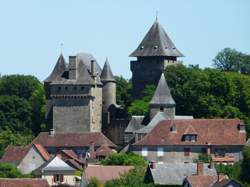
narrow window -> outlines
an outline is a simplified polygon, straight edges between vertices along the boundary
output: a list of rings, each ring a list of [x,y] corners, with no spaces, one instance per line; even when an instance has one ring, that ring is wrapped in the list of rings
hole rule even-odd
[[[190,156],[190,148],[184,148],[184,156]]]
[[[142,150],[142,155],[143,157],[147,157],[148,155],[148,149],[145,147],[143,147]]]
[[[163,147],[158,147],[157,152],[157,156],[159,157],[163,157],[164,155],[164,151]]]
[[[68,87],[65,87],[66,92],[68,89]]]
[[[74,91],[78,90],[77,89],[76,85],[75,87],[74,85]]]
[[[62,90],[61,89],[60,85],[58,88],[58,91]]]

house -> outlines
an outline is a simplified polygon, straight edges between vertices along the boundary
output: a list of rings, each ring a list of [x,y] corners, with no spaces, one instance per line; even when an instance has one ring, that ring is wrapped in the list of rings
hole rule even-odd
[[[3,187],[49,187],[49,185],[47,181],[48,180],[43,179],[39,179],[31,178],[30,179],[26,178],[18,179],[20,178],[0,178],[0,186]]]
[[[234,158],[233,162],[235,162],[242,159],[242,151],[244,144],[245,146],[246,138],[245,127],[241,120],[237,119],[201,119],[179,120],[173,119],[171,120],[164,120],[157,124],[148,134],[131,146],[129,150],[141,155],[146,159],[150,161],[153,160],[158,162],[171,163],[176,163],[180,162],[184,163],[193,162],[194,159],[198,159],[199,154],[206,154],[212,156],[213,160],[218,161],[217,158],[220,158],[219,163],[227,163],[229,158]]]
[[[42,132],[34,139],[32,143],[39,144],[43,146],[49,153],[55,155],[62,150],[71,150],[75,152],[78,156],[82,156],[85,157],[86,152],[91,148],[93,147],[94,151],[96,150],[103,145],[107,146],[108,147],[112,150],[116,148],[116,145],[112,142],[100,132],[84,133],[55,133],[52,131],[50,132]]]
[[[156,185],[183,185],[183,180],[187,177],[185,176],[190,176],[198,173],[202,173],[204,174],[212,177],[217,175],[217,171],[208,164],[198,163],[169,163],[159,164],[155,162],[151,162],[148,167],[145,176],[145,182],[152,182]]]
[[[162,73],[155,92],[149,104],[150,111],[149,113],[151,114],[144,116],[132,116],[132,117],[125,131],[124,140],[125,138],[125,143],[133,143],[137,141],[143,137],[151,131],[160,121],[170,119],[193,119],[193,116],[189,116],[177,115],[175,113],[175,102],[171,94],[171,92],[167,84],[164,74]]]
[[[1,163],[11,163],[17,166],[17,167],[22,173],[26,174],[30,173],[34,170],[41,166],[44,163],[49,160],[50,156],[48,152],[39,144],[32,144],[30,145],[25,147],[11,146],[7,147],[5,151],[5,153],[1,160]]]
[[[133,166],[113,166],[95,165],[88,165],[88,166],[85,170],[85,179],[87,182],[88,183],[91,179],[91,178],[95,177],[96,178],[102,182],[104,182],[119,178],[121,174],[127,173],[129,170],[133,169]]]
[[[83,169],[80,167],[75,166],[69,159],[67,162],[66,162],[57,156],[56,156],[52,158],[47,162],[38,169],[35,172],[37,176],[39,174],[42,179],[46,179],[51,187],[53,185],[65,184],[69,185],[74,186],[77,184],[79,184],[78,176],[76,175],[77,173],[77,171],[81,171]]]
[[[183,186],[184,187],[241,187],[241,183],[240,185],[237,181],[229,179],[228,176],[221,173],[220,173],[216,176],[212,176],[200,174],[197,173],[197,174],[189,176],[188,176],[184,179]]]
[[[44,163],[50,159],[50,155],[49,154],[42,145],[38,144],[32,144],[29,149],[27,153],[25,155],[21,161],[18,165],[17,167],[22,173],[26,174],[31,173],[31,172],[39,167]]]

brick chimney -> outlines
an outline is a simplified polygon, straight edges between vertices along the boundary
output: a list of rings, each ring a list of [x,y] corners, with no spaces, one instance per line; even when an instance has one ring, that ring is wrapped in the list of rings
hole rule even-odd
[[[49,136],[53,137],[55,134],[55,130],[54,129],[50,129],[49,134]]]
[[[204,166],[203,162],[198,162],[197,165],[197,175],[203,175],[204,167]]]

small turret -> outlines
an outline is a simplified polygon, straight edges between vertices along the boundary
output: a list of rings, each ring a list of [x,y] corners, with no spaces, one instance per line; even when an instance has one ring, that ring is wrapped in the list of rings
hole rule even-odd
[[[103,84],[103,112],[107,112],[108,109],[110,105],[115,104],[116,104],[116,82],[112,72],[107,58],[106,60],[100,77]]]
[[[165,112],[170,119],[173,119],[175,115],[175,102],[173,99],[166,81],[164,74],[162,73],[161,77],[159,81],[155,92],[153,97],[150,102],[150,114],[151,120],[154,116],[154,115],[158,113],[159,111],[164,112]]]

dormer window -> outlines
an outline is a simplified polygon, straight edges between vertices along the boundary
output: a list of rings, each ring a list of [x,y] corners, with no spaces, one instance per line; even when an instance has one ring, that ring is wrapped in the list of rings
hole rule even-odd
[[[184,135],[184,141],[187,142],[196,142],[197,140],[197,135],[191,134],[188,134]]]
[[[243,123],[239,123],[241,124],[238,124],[238,130],[241,132],[245,132],[245,125]]]
[[[170,127],[170,131],[173,132],[177,132],[177,129],[175,124],[174,124]]]

